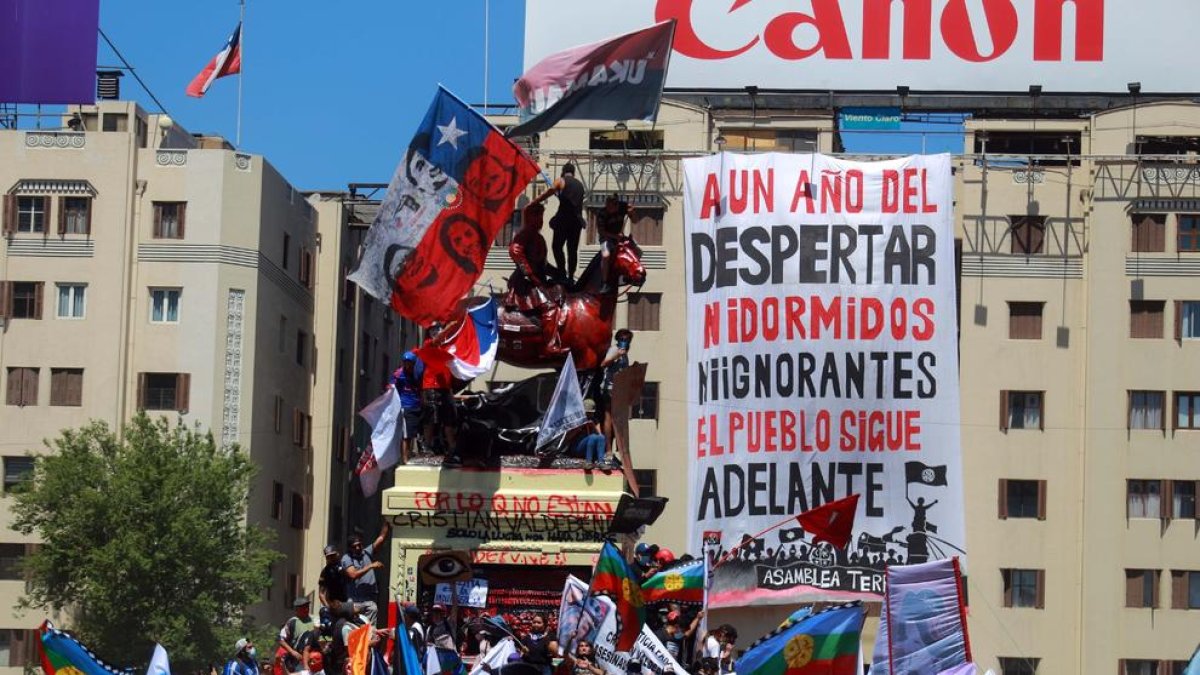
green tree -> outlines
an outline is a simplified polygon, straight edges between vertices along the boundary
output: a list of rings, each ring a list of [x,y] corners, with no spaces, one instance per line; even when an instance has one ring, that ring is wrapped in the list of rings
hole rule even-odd
[[[255,628],[244,608],[259,600],[270,582],[269,567],[280,555],[269,548],[268,532],[245,521],[248,494],[254,467],[238,446],[221,448],[211,435],[140,414],[127,425],[123,440],[102,421],[64,432],[50,444],[54,454],[37,457],[33,476],[16,492],[13,529],[39,538],[44,543],[25,560],[30,581],[23,607],[69,611],[71,628],[103,658],[118,666],[147,663],[154,640],[167,647],[174,670],[191,670],[228,657],[236,638]]]

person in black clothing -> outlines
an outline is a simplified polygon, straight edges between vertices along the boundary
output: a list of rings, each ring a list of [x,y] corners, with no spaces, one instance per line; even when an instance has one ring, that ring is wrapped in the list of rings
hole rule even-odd
[[[319,575],[318,597],[321,605],[319,612],[319,623],[322,628],[329,626],[332,622],[330,611],[334,602],[348,602],[348,581],[341,563],[341,554],[334,545],[325,546],[324,552],[326,563]]]
[[[552,249],[555,264],[569,282],[573,281],[577,262],[580,233],[586,226],[583,216],[583,202],[585,194],[585,188],[582,182],[575,177],[575,165],[568,163],[563,166],[560,178],[549,188],[534,200],[534,204],[541,203],[553,195],[558,196],[559,206],[557,211],[550,221],[550,227],[553,232]]]
[[[556,640],[547,633],[546,620],[542,614],[536,613],[530,620],[530,633],[518,643],[518,648],[524,662],[539,668],[543,675],[550,675],[552,659],[558,654],[559,647]]]

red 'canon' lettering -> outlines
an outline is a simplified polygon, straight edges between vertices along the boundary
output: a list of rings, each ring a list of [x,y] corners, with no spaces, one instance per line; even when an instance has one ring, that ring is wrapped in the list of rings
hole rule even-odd
[[[723,60],[736,57],[755,47],[761,41],[772,54],[783,60],[802,60],[818,54],[829,60],[850,60],[855,58],[842,8],[854,2],[861,3],[863,26],[859,58],[880,60],[894,57],[890,39],[894,4],[901,4],[902,44],[899,57],[905,60],[930,61],[935,24],[932,0],[811,0],[810,12],[788,11],[769,19],[758,35],[747,35],[741,47],[722,50],[704,41],[691,17],[694,0],[657,0],[655,21],[676,20],[674,51],[699,60]],[[966,0],[949,0],[936,19],[937,32],[946,48],[964,62],[990,62],[1009,52],[1021,30],[1021,18],[1014,0],[978,0],[982,5],[982,27],[974,25]],[[1033,61],[1064,62],[1062,45],[1065,32],[1064,19],[1068,4],[1073,8],[1074,22],[1074,62],[1102,61],[1104,42],[1104,0],[1034,0],[1032,22]],[[975,36],[984,33],[990,35],[991,49],[985,54]],[[755,0],[735,0],[728,11],[730,16]],[[797,43],[797,33],[817,36],[804,44]],[[728,30],[730,21],[710,31],[711,36]]]

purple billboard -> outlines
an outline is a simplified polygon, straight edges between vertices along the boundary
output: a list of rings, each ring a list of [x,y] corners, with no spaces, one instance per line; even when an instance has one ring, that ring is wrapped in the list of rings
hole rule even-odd
[[[99,0],[0,0],[0,102],[57,104],[94,102],[99,10]]]

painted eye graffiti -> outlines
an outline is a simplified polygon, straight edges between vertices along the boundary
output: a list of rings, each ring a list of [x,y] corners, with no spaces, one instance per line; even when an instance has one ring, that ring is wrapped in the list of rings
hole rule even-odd
[[[432,556],[424,562],[422,572],[433,578],[444,580],[450,580],[460,576],[469,568],[456,556],[452,555],[439,555],[437,556]]]

